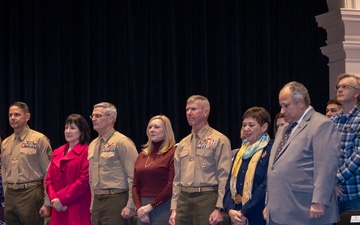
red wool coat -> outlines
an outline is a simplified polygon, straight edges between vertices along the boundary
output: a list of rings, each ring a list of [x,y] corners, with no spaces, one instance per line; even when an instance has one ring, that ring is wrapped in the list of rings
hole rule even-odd
[[[69,144],[66,144],[60,147],[53,152],[51,161],[45,181],[46,185],[46,189],[50,199],[50,201],[58,197],[62,205],[68,207],[66,211],[59,211],[53,210],[51,218],[51,225],[90,225],[90,217],[91,219],[90,209],[91,195],[89,183],[89,163],[87,159],[88,153],[88,146],[79,143],[69,152],[65,156],[65,152]]]

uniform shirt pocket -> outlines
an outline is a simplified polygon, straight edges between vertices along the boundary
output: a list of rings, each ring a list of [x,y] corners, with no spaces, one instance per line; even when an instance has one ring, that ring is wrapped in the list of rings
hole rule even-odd
[[[213,153],[214,152],[210,149],[198,149],[196,150],[197,160],[199,160],[198,166],[199,165],[202,169],[211,168],[212,168],[213,165],[215,165],[215,161]]]
[[[100,156],[101,156],[101,158],[107,159],[111,158],[115,156],[115,152],[102,152]]]
[[[181,170],[186,170],[188,166],[189,156],[189,149],[182,149],[179,153],[180,160],[181,164]]]
[[[32,155],[36,154],[36,149],[32,148],[21,148],[20,151],[20,153],[28,155]]]

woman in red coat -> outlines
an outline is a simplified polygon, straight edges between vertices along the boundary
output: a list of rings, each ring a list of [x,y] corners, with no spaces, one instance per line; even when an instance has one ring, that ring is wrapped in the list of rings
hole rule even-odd
[[[73,114],[66,119],[64,133],[67,143],[57,149],[53,152],[51,161],[46,178],[46,189],[50,199],[53,210],[51,218],[51,225],[91,225],[90,218],[91,218],[90,211],[91,194],[89,184],[89,164],[87,159],[88,151],[88,144],[90,141],[90,130],[87,122],[81,115]]]

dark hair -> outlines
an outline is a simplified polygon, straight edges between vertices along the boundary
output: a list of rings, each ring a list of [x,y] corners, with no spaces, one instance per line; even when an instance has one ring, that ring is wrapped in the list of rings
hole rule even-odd
[[[277,113],[275,117],[273,123],[274,123],[273,126],[274,137],[276,135],[278,128],[276,124],[277,124],[277,119],[280,118],[284,118],[284,115],[283,114],[279,112],[280,113]]]
[[[335,104],[339,106],[342,106],[342,104],[335,99],[330,99],[327,103],[326,105],[333,104]]]
[[[243,115],[242,120],[243,120],[246,118],[254,118],[261,126],[265,124],[266,122],[268,125],[269,128],[271,122],[271,118],[269,113],[265,108],[261,107],[254,106],[256,107],[249,108]]]
[[[70,114],[65,121],[65,124],[70,124],[74,123],[79,129],[81,133],[80,140],[79,142],[82,144],[89,144],[91,140],[90,131],[89,125],[88,124],[84,117],[78,114]]]
[[[25,113],[30,113],[29,107],[28,107],[26,103],[18,101],[19,102],[15,102],[11,104],[9,108],[13,106],[16,106],[23,110],[24,113],[27,114]]]

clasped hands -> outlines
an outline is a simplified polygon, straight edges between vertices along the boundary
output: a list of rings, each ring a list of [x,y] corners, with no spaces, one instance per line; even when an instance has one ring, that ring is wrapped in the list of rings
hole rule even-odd
[[[152,208],[151,204],[147,204],[147,205],[140,207],[137,211],[137,215],[141,222],[146,223],[150,223],[149,212],[152,211],[153,207]]]
[[[67,210],[67,206],[63,206],[59,199],[60,198],[53,198],[55,199],[51,200],[51,205],[55,210],[59,212],[61,211],[65,211]]]
[[[229,213],[228,214],[230,218],[233,225],[248,225],[248,221],[246,217],[240,212],[242,211],[233,210],[229,210]]]

